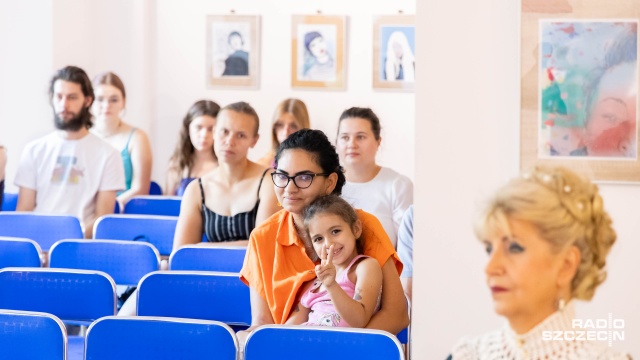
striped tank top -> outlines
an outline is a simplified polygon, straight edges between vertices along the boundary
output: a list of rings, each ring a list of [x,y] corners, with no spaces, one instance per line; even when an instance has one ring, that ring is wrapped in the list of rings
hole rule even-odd
[[[243,240],[248,240],[251,232],[255,227],[256,217],[260,201],[259,194],[263,178],[266,173],[269,169],[266,169],[260,180],[257,193],[258,199],[254,207],[250,211],[240,213],[230,216],[222,216],[209,209],[205,204],[205,197],[202,183],[200,177],[198,180],[202,197],[202,209],[203,227],[204,233],[208,242],[219,242]]]

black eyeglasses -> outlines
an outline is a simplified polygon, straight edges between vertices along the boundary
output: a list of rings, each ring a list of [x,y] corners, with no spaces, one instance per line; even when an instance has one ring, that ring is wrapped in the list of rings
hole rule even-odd
[[[283,173],[277,172],[272,172],[271,175],[274,185],[280,188],[286,188],[290,181],[293,180],[295,186],[301,189],[305,189],[311,186],[313,179],[317,176],[327,176],[331,173],[308,173],[298,174],[293,176],[289,176]]]

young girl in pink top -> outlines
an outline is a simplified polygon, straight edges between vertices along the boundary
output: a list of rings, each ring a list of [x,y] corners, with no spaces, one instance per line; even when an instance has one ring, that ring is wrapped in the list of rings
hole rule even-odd
[[[362,226],[353,208],[344,200],[336,195],[327,195],[316,200],[304,211],[304,224],[307,234],[305,242],[308,247],[313,247],[320,261],[315,270],[317,278],[308,286],[286,324],[296,324],[324,326],[356,327],[361,328],[365,327],[379,306],[382,282],[382,271],[376,260],[363,254],[363,245],[359,238],[362,231]]]

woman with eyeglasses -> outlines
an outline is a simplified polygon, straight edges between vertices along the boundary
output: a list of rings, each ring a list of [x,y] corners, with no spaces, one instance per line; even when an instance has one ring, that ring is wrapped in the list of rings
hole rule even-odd
[[[241,276],[242,281],[250,286],[251,294],[252,325],[249,330],[264,324],[284,324],[297,309],[300,295],[315,277],[315,249],[305,246],[303,239],[306,234],[303,221],[303,212],[308,205],[321,196],[331,194],[340,195],[345,179],[335,148],[322,131],[303,129],[292,134],[281,144],[275,156],[276,168],[271,174],[277,198],[283,209],[269,218],[252,232]],[[371,214],[357,209],[358,217],[362,224],[362,238],[364,242],[364,254],[377,260],[382,269],[383,281],[380,312],[376,313],[366,327],[397,333],[407,326],[409,322],[405,299],[399,277],[402,266],[392,244],[379,221]],[[241,342],[249,332],[241,332],[239,336]]]
[[[269,176],[266,168],[247,159],[248,150],[254,147],[259,137],[258,132],[259,120],[255,111],[248,103],[238,102],[226,106],[219,112],[214,133],[214,148],[218,163],[218,167],[187,186],[182,200],[180,214],[174,237],[174,250],[188,244],[214,245],[218,244],[246,246],[251,230],[278,210],[274,193],[264,180]],[[202,243],[203,233],[206,237],[206,242]]]

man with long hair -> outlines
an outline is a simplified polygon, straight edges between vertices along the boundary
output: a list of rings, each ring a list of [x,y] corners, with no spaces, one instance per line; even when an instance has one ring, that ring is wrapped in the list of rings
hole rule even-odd
[[[56,131],[30,143],[24,149],[15,179],[15,183],[20,189],[18,199],[17,210],[73,215],[79,218],[86,237],[91,237],[93,224],[98,217],[113,212],[115,206],[116,192],[124,188],[124,172],[118,151],[88,131],[92,124],[92,116],[89,110],[94,98],[93,88],[87,75],[80,67],[68,66],[57,71],[50,82],[49,91],[50,102],[52,106]]]

